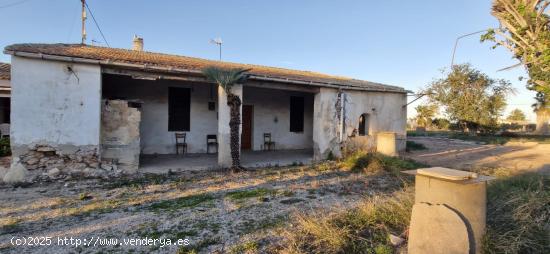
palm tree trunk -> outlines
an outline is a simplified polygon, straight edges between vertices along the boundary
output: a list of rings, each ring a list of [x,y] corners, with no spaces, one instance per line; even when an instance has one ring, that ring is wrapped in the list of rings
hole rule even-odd
[[[227,103],[230,108],[230,119],[229,123],[230,131],[230,146],[232,161],[232,166],[231,170],[234,172],[237,172],[243,169],[240,163],[240,140],[239,129],[241,122],[240,110],[241,104],[241,100],[238,96],[228,92],[227,97]]]

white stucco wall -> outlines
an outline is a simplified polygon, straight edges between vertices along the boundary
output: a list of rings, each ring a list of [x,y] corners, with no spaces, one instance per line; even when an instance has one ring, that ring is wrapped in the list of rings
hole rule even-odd
[[[299,92],[251,87],[244,87],[243,105],[253,105],[253,126],[252,130],[253,134],[252,140],[253,144],[253,150],[261,150],[264,142],[263,133],[271,133],[272,137],[272,141],[276,141],[276,149],[311,149],[313,144],[313,94]],[[290,132],[290,96],[304,97],[304,132]]]
[[[394,93],[371,92],[353,91],[346,91],[347,96],[346,109],[346,132],[347,136],[351,135],[354,128],[358,128],[360,115],[364,113],[369,114],[369,135],[382,131],[396,132],[399,135],[406,135],[406,107],[402,106],[406,104],[406,94]]]
[[[128,79],[105,79],[103,87],[104,93],[104,97],[109,98],[132,99],[143,101],[140,127],[141,151],[144,154],[175,154],[175,136],[173,131],[168,131],[168,93],[169,87],[174,87],[191,88],[191,112],[190,131],[187,132],[188,153],[202,153],[206,152],[206,134],[218,134],[217,111],[217,89],[215,85],[211,95],[211,85],[169,80],[150,81],[126,78]],[[208,111],[208,101],[216,101],[216,111]]]
[[[406,94],[402,93],[390,93],[358,91],[344,90],[345,99],[345,132],[343,136],[345,140],[352,135],[354,129],[358,129],[360,115],[364,113],[369,114],[368,138],[374,140],[376,133],[384,131],[396,132],[399,139],[402,141],[406,134],[406,107],[402,106],[406,104]],[[338,90],[329,88],[321,88],[320,92],[315,96],[314,111],[314,125],[313,129],[314,135],[314,156],[318,159],[324,159],[331,150],[335,156],[339,156],[340,154],[338,142],[340,142],[339,135],[340,128],[336,120],[337,113],[336,108]],[[399,144],[399,148],[403,149],[403,144]]]
[[[39,144],[45,144],[55,146],[61,145],[84,146],[99,146],[101,95],[101,73],[99,65],[76,64],[25,58],[13,56],[11,62],[12,66],[11,77],[12,90],[11,109],[11,138],[12,146]],[[75,73],[68,70],[69,65]]]

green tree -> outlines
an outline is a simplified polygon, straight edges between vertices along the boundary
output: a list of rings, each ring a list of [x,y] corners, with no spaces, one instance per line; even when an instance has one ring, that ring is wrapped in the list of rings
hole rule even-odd
[[[451,125],[450,121],[444,118],[436,118],[432,120],[432,125],[434,125],[437,129],[444,130],[448,130]]]
[[[246,73],[250,70],[237,68],[227,69],[212,66],[204,69],[202,73],[206,76],[207,80],[215,83],[219,86],[223,88],[227,96],[227,104],[230,108],[230,119],[229,123],[230,131],[230,146],[232,161],[231,171],[237,172],[243,169],[240,163],[240,138],[239,129],[241,122],[240,109],[242,102],[241,98],[232,92],[232,87],[236,84],[245,82],[248,77]]]
[[[421,127],[429,127],[431,124],[432,120],[435,116],[436,115],[438,110],[438,106],[435,104],[427,104],[425,105],[418,105],[415,109],[417,113],[416,118],[416,124]]]
[[[507,120],[514,121],[524,121],[526,120],[526,116],[523,111],[522,111],[519,109],[515,109],[511,111],[507,118]]]
[[[481,41],[491,41],[496,42],[495,46],[502,46],[511,51],[514,55],[526,68],[530,78],[528,82],[527,88],[537,92],[537,103],[534,108],[535,112],[542,110],[546,110],[550,104],[550,17],[546,10],[550,4],[550,0],[494,0],[491,14],[497,18],[500,24],[500,29],[491,29],[481,37]],[[547,112],[543,112],[540,114],[547,114]]]
[[[509,82],[504,80],[495,80],[490,78],[485,74],[475,69],[468,64],[461,65],[454,65],[449,73],[444,77],[434,81],[427,87],[426,91],[431,101],[443,106],[445,113],[449,120],[459,123],[463,128],[467,128],[474,134],[480,126],[486,130],[497,127],[498,120],[506,106],[506,95],[513,91]]]

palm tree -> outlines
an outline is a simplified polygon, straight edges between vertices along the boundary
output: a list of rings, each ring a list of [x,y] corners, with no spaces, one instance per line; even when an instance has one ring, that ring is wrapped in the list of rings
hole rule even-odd
[[[241,122],[240,109],[242,102],[240,97],[232,93],[232,87],[236,84],[245,82],[248,77],[247,73],[250,69],[232,68],[223,68],[211,66],[204,69],[202,72],[206,76],[207,80],[215,83],[219,86],[223,88],[227,96],[227,104],[230,108],[230,119],[229,123],[230,131],[230,146],[232,161],[232,165],[231,169],[233,172],[237,172],[243,169],[240,163],[240,140],[239,129]]]
[[[550,118],[550,106],[548,100],[545,95],[541,93],[537,93],[536,98],[535,96],[536,103],[532,105],[532,106],[537,117],[536,132],[536,133],[544,135],[548,134],[550,130],[549,129],[548,122]]]

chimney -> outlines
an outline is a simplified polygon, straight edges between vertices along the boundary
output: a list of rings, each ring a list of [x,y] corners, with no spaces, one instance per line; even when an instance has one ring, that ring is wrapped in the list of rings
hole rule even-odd
[[[136,35],[134,35],[133,41],[133,45],[132,49],[138,51],[143,51],[143,38],[139,37]]]

